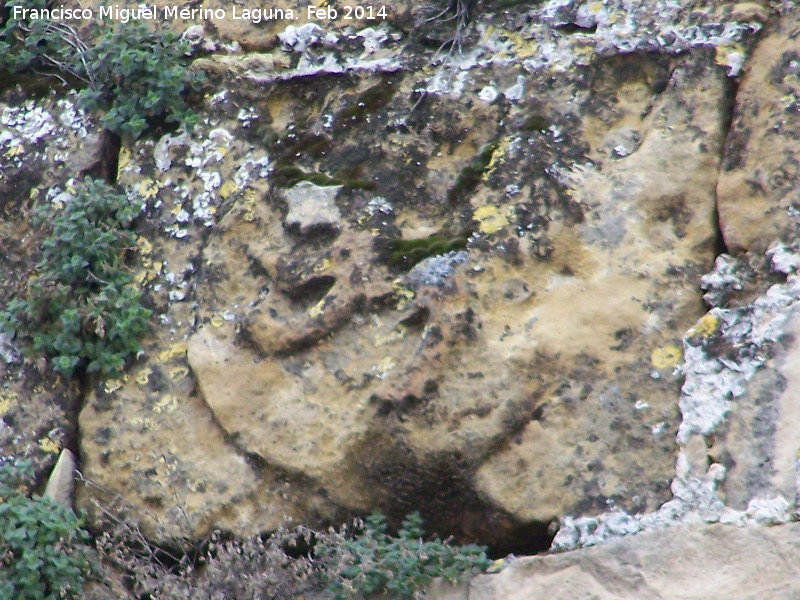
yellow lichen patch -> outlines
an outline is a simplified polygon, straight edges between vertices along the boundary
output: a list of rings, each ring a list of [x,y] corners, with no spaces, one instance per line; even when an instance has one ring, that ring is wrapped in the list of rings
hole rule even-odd
[[[117,175],[119,176],[122,172],[131,162],[131,151],[127,148],[122,148],[119,154],[118,163],[118,171]]]
[[[142,386],[148,384],[150,374],[152,370],[148,367],[140,371],[136,377],[135,380],[138,385]]]
[[[154,405],[152,410],[156,413],[170,413],[174,412],[177,407],[177,403],[175,397],[172,395],[168,394],[160,398]]]
[[[479,230],[485,234],[493,234],[500,230],[508,224],[508,220],[496,206],[490,205],[486,205],[478,208],[473,212],[473,217],[479,224]]]
[[[138,187],[138,191],[141,196],[146,199],[150,199],[156,196],[159,190],[159,186],[157,182],[149,178],[144,178],[140,183]]]
[[[324,258],[321,262],[314,266],[313,270],[315,273],[319,273],[324,272],[330,269],[331,263],[330,259]]]
[[[714,334],[719,327],[719,320],[717,316],[711,313],[706,313],[697,323],[694,327],[687,332],[687,337],[693,337],[697,336],[708,337]]]
[[[152,253],[153,249],[153,245],[148,239],[142,236],[138,236],[136,242],[136,248],[140,254],[145,255]]]
[[[6,154],[8,157],[12,157],[20,155],[24,153],[24,147],[18,143],[14,145],[10,146]]]
[[[4,415],[17,406],[17,394],[11,394],[11,395],[0,397],[0,416]]]
[[[151,281],[159,276],[162,271],[162,266],[160,263],[157,267],[152,267],[152,260],[146,259],[142,261],[144,268],[138,271],[133,275],[134,282],[141,286],[145,283]]]
[[[504,160],[510,140],[506,137],[499,142],[491,157],[489,164],[487,166],[485,171],[482,176],[483,181],[488,181],[489,177],[499,164]]]
[[[231,180],[223,182],[219,189],[219,195],[222,199],[226,199],[238,192],[239,190],[238,186]]]
[[[172,380],[176,380],[181,379],[189,375],[189,369],[186,367],[176,367],[170,371],[169,376]]]
[[[185,355],[188,348],[188,343],[185,341],[173,343],[170,347],[160,353],[157,359],[161,362],[166,362],[176,357]]]
[[[248,188],[244,190],[243,196],[244,200],[242,204],[242,219],[246,222],[250,222],[254,221],[256,217],[255,210],[255,205],[256,195],[254,190]]]
[[[120,379],[110,379],[106,381],[104,385],[104,389],[106,393],[112,393],[122,388],[124,384],[128,379],[127,374]]]
[[[405,310],[409,304],[413,301],[416,296],[414,291],[404,286],[401,279],[396,279],[392,282],[393,294],[397,300],[397,310],[400,311]]]
[[[50,454],[54,454],[60,452],[60,447],[58,443],[48,437],[40,440],[39,444],[41,449],[46,453]]]
[[[594,47],[587,45],[585,46],[576,46],[571,50],[576,58],[576,63],[584,65],[589,63],[595,56]]]
[[[540,46],[537,42],[529,42],[525,40],[522,40],[519,45],[515,45],[515,50],[516,58],[521,59],[525,59],[540,54],[541,51]]]
[[[651,354],[651,364],[657,369],[662,369],[673,368],[677,366],[681,363],[683,358],[681,348],[675,345],[669,345],[654,349]]]
[[[324,297],[308,311],[309,317],[314,318],[321,316],[324,310],[327,299],[328,296]]]
[[[210,321],[211,326],[215,328],[220,328],[225,322],[224,317],[219,314],[215,314],[211,316]]]

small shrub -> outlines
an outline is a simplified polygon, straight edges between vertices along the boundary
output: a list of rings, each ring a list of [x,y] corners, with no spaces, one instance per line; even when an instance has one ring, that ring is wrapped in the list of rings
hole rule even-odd
[[[182,123],[192,127],[197,118],[185,103],[183,93],[189,89],[198,89],[205,75],[186,69],[185,61],[189,46],[169,30],[152,30],[143,22],[133,21],[113,27],[104,23],[95,23],[81,34],[70,25],[49,19],[10,19],[0,33],[0,68],[13,73],[32,71],[58,77],[69,76],[84,83],[78,97],[78,107],[100,114],[104,128],[118,135],[128,134],[137,139],[151,120],[164,117],[167,122]],[[26,8],[44,9],[48,6],[48,0],[27,0]]]
[[[48,356],[57,372],[69,376],[78,367],[85,367],[87,371],[108,374],[120,370],[128,358],[140,350],[138,340],[146,330],[151,312],[140,305],[140,294],[132,284],[132,276],[124,260],[135,244],[135,234],[128,229],[139,210],[127,197],[104,183],[86,178],[82,187],[58,210],[49,203],[33,210],[33,223],[51,231],[42,244],[43,254],[23,294],[12,299],[0,316],[0,327],[30,341],[28,352]]]
[[[418,513],[413,513],[404,520],[396,538],[386,534],[387,526],[385,518],[379,514],[371,515],[363,525],[363,532],[352,538],[345,538],[334,546],[321,541],[315,546],[314,553],[325,565],[324,573],[329,581],[328,588],[336,600],[342,600],[359,595],[369,595],[384,592],[396,600],[410,600],[423,596],[425,588],[436,578],[443,578],[454,583],[467,576],[485,571],[491,564],[485,553],[485,547],[473,545],[451,546],[447,540],[436,539],[429,541],[423,541],[422,519]]]
[[[116,133],[126,133],[137,139],[147,126],[147,120],[164,115],[167,122],[182,123],[190,127],[196,124],[197,118],[188,108],[183,98],[183,92],[189,88],[197,89],[203,78],[203,74],[190,72],[182,65],[182,59],[188,50],[188,45],[180,41],[172,31],[153,32],[142,22],[133,22],[104,33],[96,44],[86,52],[82,59],[87,66],[85,71],[93,77],[90,87],[81,91],[78,97],[79,106],[89,111],[100,111],[104,113],[101,120],[105,128]]]
[[[32,470],[29,462],[7,460],[0,464],[0,600],[67,600],[81,598],[84,582],[95,575],[96,567],[89,545],[89,534],[81,528],[81,521],[72,510],[40,497],[28,498],[16,488],[25,480],[32,479]]]

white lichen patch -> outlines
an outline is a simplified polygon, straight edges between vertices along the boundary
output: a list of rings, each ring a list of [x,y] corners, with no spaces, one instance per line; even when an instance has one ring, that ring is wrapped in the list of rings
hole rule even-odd
[[[411,269],[405,278],[408,287],[415,290],[420,286],[447,287],[452,284],[448,281],[458,266],[468,263],[469,254],[465,251],[452,251],[442,255],[430,257],[421,261]]]
[[[323,74],[340,74],[348,72],[393,72],[402,68],[401,53],[402,48],[398,44],[393,46],[387,43],[392,38],[386,25],[353,31],[349,30],[338,34],[323,28],[315,23],[308,23],[299,27],[290,25],[278,35],[285,56],[297,56],[295,68],[273,70],[249,70],[244,77],[258,83],[267,83],[278,80],[286,80]],[[348,45],[356,47],[345,51],[341,42],[343,38],[347,39]]]
[[[20,106],[12,107],[6,107],[0,117],[0,124],[10,129],[22,140],[31,144],[35,144],[54,132],[56,128],[56,124],[51,114],[36,104],[32,99]]]
[[[270,164],[268,155],[260,156],[248,156],[243,159],[240,166],[237,170],[233,179],[236,185],[239,189],[243,189],[255,179],[263,179],[268,177]]]
[[[155,144],[152,153],[157,171],[166,172],[174,168],[178,158],[190,176],[176,181],[169,179],[161,183],[160,188],[169,188],[173,204],[161,213],[165,232],[178,239],[187,238],[192,224],[201,224],[205,227],[213,226],[220,201],[235,191],[244,188],[253,177],[266,177],[268,173],[269,157],[246,155],[235,174],[235,183],[226,183],[222,175],[231,169],[229,156],[236,153],[236,139],[227,129],[216,127],[204,133],[199,127],[191,134],[165,135]],[[151,204],[160,209],[160,199]],[[133,164],[125,169],[131,170]]]
[[[64,98],[57,101],[57,106],[61,111],[58,117],[59,123],[64,127],[71,130],[80,138],[86,138],[92,125],[84,110],[76,107],[72,100]],[[73,97],[75,93],[71,92],[69,97]]]
[[[713,3],[687,11],[686,2],[664,2],[660,0],[551,0],[527,11],[526,26],[504,25],[491,12],[474,25],[479,37],[477,44],[457,55],[442,53],[435,58],[442,66],[429,77],[425,90],[432,93],[460,94],[463,87],[443,85],[454,80],[459,72],[496,66],[520,65],[527,74],[538,71],[565,72],[576,66],[590,65],[597,57],[607,57],[634,52],[654,52],[677,54],[696,48],[712,47],[716,49],[716,62],[725,67],[728,75],[734,77],[740,75],[744,62],[746,44],[763,26],[761,12],[751,14],[746,11],[729,14],[715,12]],[[516,99],[522,87],[519,83],[506,92]],[[564,28],[578,31],[571,35],[561,33]]]
[[[683,418],[678,434],[678,443],[686,443],[692,434],[710,435],[722,424],[733,400],[744,394],[747,383],[770,356],[769,347],[782,336],[787,322],[797,311],[800,300],[800,277],[793,274],[788,276],[786,284],[775,284],[751,305],[745,307],[729,309],[713,308],[709,314],[718,322],[721,340],[715,337],[715,344],[722,343],[727,352],[723,355],[713,356],[708,353],[706,342],[711,337],[700,335],[686,337],[684,347],[684,363],[682,368],[685,378],[680,401]],[[774,269],[779,272],[796,272],[800,258],[782,246],[773,245],[768,252]]]
[[[241,108],[236,118],[242,123],[242,128],[249,128],[254,120],[258,120],[258,116],[253,107]]]

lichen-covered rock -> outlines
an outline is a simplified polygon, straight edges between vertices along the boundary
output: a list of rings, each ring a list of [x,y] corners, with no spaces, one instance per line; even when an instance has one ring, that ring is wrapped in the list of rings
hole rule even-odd
[[[800,436],[797,429],[798,409],[791,367],[796,359],[795,336],[800,287],[797,271],[800,264],[797,248],[774,243],[766,253],[766,260],[752,252],[737,259],[724,254],[716,260],[716,269],[701,279],[709,298],[726,302],[726,308],[714,307],[685,334],[682,370],[684,377],[679,406],[683,417],[677,436],[679,451],[671,487],[673,498],[652,512],[633,514],[617,511],[605,512],[595,517],[563,518],[552,548],[562,550],[598,544],[643,531],[656,530],[681,523],[716,522],[743,525],[774,525],[792,520],[800,508]]]
[[[273,528],[286,516],[306,521],[334,521],[346,513],[381,510],[395,517],[420,509],[434,530],[511,548],[546,542],[548,522],[566,514],[594,513],[610,506],[633,511],[654,510],[673,496],[710,498],[708,510],[716,510],[717,479],[702,469],[704,454],[696,438],[687,467],[670,490],[676,458],[684,332],[703,314],[701,280],[716,254],[715,190],[731,90],[725,74],[737,74],[746,44],[765,18],[765,11],[716,1],[692,11],[661,3],[594,3],[557,0],[479,16],[460,39],[469,52],[437,53],[456,33],[447,23],[425,24],[426,8],[397,2],[382,23],[280,21],[214,26],[196,18],[168,23],[188,36],[210,78],[195,130],[152,133],[121,149],[117,182],[142,205],[134,278],[154,312],[154,326],[137,361],[118,379],[88,382],[80,418],[82,468],[89,479],[123,496],[150,535],[159,536],[156,520],[171,534],[203,535],[212,525],[244,533]],[[64,126],[40,103],[17,103],[3,112],[0,151],[12,159],[8,189],[21,196],[49,199],[64,190],[66,177],[48,175],[34,191],[16,147],[27,144],[43,168],[59,160]],[[731,288],[708,290],[721,298],[740,284],[733,267],[722,276]],[[81,493],[84,507],[100,491],[91,487]]]
[[[31,202],[48,203],[72,183],[72,178],[82,176],[81,170],[102,159],[97,136],[93,137],[90,120],[74,106],[74,92],[61,97],[50,91],[36,100],[28,97],[31,90],[13,82],[13,78],[0,95],[0,267],[4,275],[0,279],[0,297],[9,299],[22,290],[40,256],[39,247],[40,237],[27,218]],[[81,396],[78,384],[53,376],[44,357],[24,355],[20,340],[12,337],[11,332],[0,332],[0,456],[30,459],[40,482],[46,478],[63,448],[77,449],[77,415]],[[67,165],[76,165],[79,171],[72,172]]]
[[[584,209],[583,222],[571,228],[563,227],[562,236],[575,235],[568,251],[581,260],[567,263],[571,277],[551,275],[551,283],[536,294],[536,320],[528,331],[539,352],[554,355],[547,363],[537,367],[536,375],[565,376],[560,388],[550,389],[535,402],[544,409],[544,418],[533,420],[515,440],[485,462],[478,472],[480,489],[499,503],[505,503],[530,519],[543,519],[572,503],[575,511],[591,489],[596,501],[631,505],[636,496],[642,508],[657,499],[655,477],[667,477],[674,420],[668,389],[676,383],[670,372],[680,362],[680,351],[667,333],[695,311],[698,260],[712,257],[714,166],[719,159],[724,116],[719,107],[725,93],[725,82],[698,59],[676,67],[663,93],[648,105],[649,115],[636,125],[642,140],[636,151],[622,158],[608,154],[598,169],[570,175],[570,191]],[[583,121],[590,132],[612,114],[637,115],[632,106],[621,103]],[[626,118],[612,119],[604,129],[614,131]],[[703,146],[694,141],[697,130],[705,131]],[[598,353],[598,347],[607,347],[610,352]]]
[[[718,206],[721,230],[728,250],[734,252],[750,250],[762,253],[776,238],[791,242],[800,232],[800,201],[797,194],[800,160],[796,143],[800,130],[800,58],[795,41],[800,29],[800,9],[795,8],[773,24],[758,42],[748,62],[737,92],[732,123],[718,184]]]

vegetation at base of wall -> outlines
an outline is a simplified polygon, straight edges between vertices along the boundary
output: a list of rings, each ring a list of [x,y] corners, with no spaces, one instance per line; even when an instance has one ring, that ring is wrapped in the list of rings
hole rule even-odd
[[[0,33],[0,69],[13,73],[32,72],[54,75],[65,81],[64,76],[82,83],[78,98],[79,107],[99,115],[104,127],[117,135],[128,134],[137,139],[152,121],[163,118],[168,122],[193,125],[197,119],[185,102],[184,93],[190,89],[198,89],[204,78],[203,73],[190,71],[186,66],[186,56],[190,47],[169,30],[152,30],[142,21],[133,21],[113,26],[102,21],[94,23],[80,32],[69,24],[53,19],[14,18],[9,8],[9,19]],[[47,7],[48,0],[25,0],[25,8],[42,9]]]
[[[128,525],[111,511],[102,509],[106,521],[116,525],[97,539],[97,546],[104,563],[127,574],[133,598],[147,597],[160,600],[215,600],[221,598],[269,598],[273,600],[288,600],[300,597],[323,595],[341,600],[383,593],[396,600],[410,600],[424,597],[426,586],[435,578],[441,577],[454,582],[486,570],[491,564],[481,546],[456,546],[440,539],[424,541],[421,518],[415,513],[406,519],[397,536],[388,535],[385,517],[376,514],[363,521],[358,519],[349,527],[319,531],[303,526],[290,529],[280,529],[268,537],[226,538],[217,532],[212,534],[202,556],[167,554],[148,545],[138,529]]]
[[[36,496],[28,497],[18,489],[27,486],[34,475],[29,462],[6,459],[0,463],[0,600],[70,600],[83,598],[82,592],[85,581],[97,574],[93,551],[88,547],[89,535],[82,527],[81,519],[70,509]]]
[[[77,367],[107,375],[121,370],[126,360],[141,350],[138,340],[146,332],[151,311],[142,306],[140,292],[135,288],[131,271],[125,258],[134,253],[136,237],[130,227],[140,209],[127,196],[102,182],[87,178],[72,194],[59,194],[56,203],[48,202],[32,210],[33,223],[48,233],[42,243],[42,255],[24,289],[14,296],[0,315],[0,328],[27,342],[26,352],[33,356],[46,356],[57,372],[70,377]]]
[[[379,514],[371,515],[362,525],[362,530],[358,535],[331,544],[321,541],[314,547],[314,553],[325,566],[328,580],[327,590],[332,593],[335,600],[345,600],[353,597],[384,593],[397,600],[412,600],[423,595],[426,587],[436,578],[442,578],[455,583],[466,577],[485,571],[492,564],[486,555],[486,547],[474,545],[454,546],[440,539],[424,540],[423,523],[419,513],[413,513],[404,520],[396,538],[388,535],[386,518]]]
[[[112,584],[107,575],[115,571],[124,583],[129,598],[157,600],[217,600],[221,598],[266,598],[284,600],[322,593],[339,600],[383,593],[396,600],[411,600],[424,597],[426,587],[437,577],[453,582],[487,570],[492,565],[481,545],[455,546],[439,538],[426,541],[418,512],[406,518],[396,536],[388,535],[386,519],[379,513],[340,528],[317,531],[305,526],[280,529],[269,536],[233,537],[216,532],[193,553],[174,550],[185,545],[186,540],[173,539],[172,550],[152,546],[138,527],[127,523],[122,509],[97,506],[105,530],[94,538],[83,528],[83,519],[70,510],[45,498],[26,495],[34,476],[29,461],[0,458],[0,600],[75,600],[81,597],[88,581]]]

